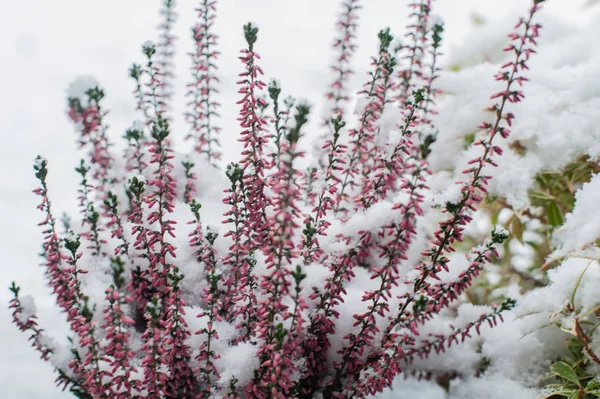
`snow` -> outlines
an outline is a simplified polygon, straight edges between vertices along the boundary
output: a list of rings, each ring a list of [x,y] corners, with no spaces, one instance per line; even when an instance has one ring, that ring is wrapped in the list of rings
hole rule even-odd
[[[575,206],[573,212],[566,215],[566,222],[554,234],[554,241],[560,244],[557,249],[550,255],[550,259],[555,259],[566,255],[575,251],[581,250],[587,245],[600,238],[600,212],[598,212],[600,193],[600,175],[595,175],[588,183],[584,183],[582,188],[575,193]]]
[[[29,295],[25,295],[20,297],[20,301],[22,312],[19,316],[22,323],[26,324],[28,319],[33,316],[37,315],[37,310],[33,296]]]
[[[79,100],[80,104],[85,108],[89,100],[87,93],[90,90],[101,86],[100,85],[96,78],[90,75],[85,75],[83,76],[79,76],[68,85],[67,92],[66,94],[67,98],[75,99]]]
[[[132,125],[132,129],[139,132],[143,132],[145,128],[145,124],[143,121],[137,120],[135,121],[134,121]]]

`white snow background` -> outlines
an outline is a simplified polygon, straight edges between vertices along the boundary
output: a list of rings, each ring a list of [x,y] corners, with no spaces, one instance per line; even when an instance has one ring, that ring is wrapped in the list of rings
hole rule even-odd
[[[0,5],[0,197],[0,394],[1,399],[68,398],[73,396],[54,388],[52,367],[39,359],[24,335],[12,323],[7,305],[11,295],[6,287],[15,279],[25,293],[36,296],[40,325],[55,336],[66,333],[65,326],[56,322],[58,313],[43,281],[43,271],[40,267],[41,232],[37,224],[43,216],[35,208],[39,199],[30,192],[37,186],[31,165],[35,156],[42,153],[49,161],[49,193],[57,216],[64,211],[76,212],[77,177],[74,168],[82,155],[76,148],[74,128],[67,121],[65,91],[69,83],[79,75],[91,74],[97,78],[106,92],[105,107],[110,110],[111,138],[116,142],[133,120],[137,119],[132,95],[133,83],[126,73],[131,64],[141,60],[141,42],[157,39],[160,0],[1,0]],[[321,114],[324,92],[331,77],[329,67],[334,23],[340,2],[336,0],[219,0],[216,26],[221,54],[218,60],[220,83],[221,124],[224,128],[225,163],[238,159],[236,115],[238,111],[235,81],[242,67],[236,56],[243,47],[242,24],[253,20],[260,29],[256,49],[262,58],[261,64],[266,80],[272,77],[280,80],[284,94],[307,99],[313,104],[313,121]],[[502,21],[496,28],[510,32],[519,15],[525,14],[527,0],[439,0],[434,3],[434,13],[441,15],[445,23],[444,45],[445,61],[467,59],[486,47],[486,35],[472,35],[471,15],[476,14],[488,22]],[[365,79],[370,58],[377,50],[377,31],[389,25],[396,37],[405,33],[407,1],[369,0],[360,12],[358,39],[359,47],[354,59],[355,72],[351,88],[358,90]],[[191,51],[190,27],[195,21],[194,0],[179,0],[176,84],[174,138],[180,149],[187,129],[182,120],[184,86],[189,80],[187,51]],[[561,29],[572,31],[598,17],[598,13],[583,9],[585,0],[550,0],[538,18],[556,41],[560,39]],[[387,397],[441,398],[445,395],[437,387],[407,382],[401,391],[390,392]],[[585,43],[574,43],[573,58],[585,52]],[[486,68],[491,81],[495,66]],[[465,76],[465,89],[471,83]]]

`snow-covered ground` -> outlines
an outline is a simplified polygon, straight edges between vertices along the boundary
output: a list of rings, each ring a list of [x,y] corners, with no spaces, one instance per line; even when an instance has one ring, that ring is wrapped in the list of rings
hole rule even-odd
[[[135,118],[132,94],[133,85],[127,74],[128,67],[141,59],[140,44],[146,40],[156,38],[155,27],[158,23],[158,0],[107,0],[100,2],[76,0],[31,0],[27,1],[6,1],[0,4],[0,143],[0,249],[2,262],[0,274],[0,391],[3,399],[68,398],[70,395],[54,389],[52,367],[39,360],[24,336],[11,323],[10,313],[6,307],[10,297],[7,287],[14,279],[28,293],[36,295],[41,325],[57,335],[66,331],[43,280],[42,268],[38,267],[41,235],[37,223],[42,215],[35,209],[38,200],[30,191],[37,186],[32,171],[32,162],[37,153],[48,157],[50,194],[56,214],[75,209],[77,177],[74,168],[81,155],[76,149],[73,130],[66,117],[65,89],[74,78],[83,74],[94,74],[105,88],[107,96],[105,104],[110,111],[111,134],[115,141]],[[220,0],[216,30],[219,35],[222,115],[229,116],[220,123],[224,128],[225,162],[238,158],[237,129],[234,116],[237,112],[235,79],[241,68],[236,56],[243,46],[242,25],[248,21],[254,21],[260,28],[257,50],[262,56],[262,67],[267,78],[274,77],[281,81],[284,94],[309,99],[314,105],[318,115],[325,87],[329,80],[330,47],[338,1],[332,0]],[[433,7],[446,23],[445,46],[446,60],[470,62],[469,53],[486,48],[485,35],[473,34],[472,15],[489,22],[505,21],[506,34],[512,29],[513,21],[525,11],[524,0],[439,0]],[[369,0],[360,14],[359,42],[352,87],[358,89],[364,79],[370,56],[375,54],[378,30],[388,25],[396,35],[403,34],[407,11],[404,2],[389,0]],[[584,0],[560,1],[550,0],[540,18],[551,34],[550,38],[559,42],[562,30],[571,31],[599,14],[583,10]],[[184,104],[182,93],[189,78],[186,52],[190,50],[189,28],[194,20],[194,0],[179,0],[177,90],[174,115],[180,115]],[[573,63],[581,62],[588,43],[573,43]],[[443,397],[442,393],[432,389],[431,394],[416,387],[411,397]],[[180,117],[174,128],[177,144],[181,146],[185,128]],[[556,55],[556,68],[568,67],[563,53]],[[553,77],[548,75],[541,85],[553,88]],[[582,84],[578,92],[582,98],[591,95]],[[591,71],[582,70],[583,77]]]

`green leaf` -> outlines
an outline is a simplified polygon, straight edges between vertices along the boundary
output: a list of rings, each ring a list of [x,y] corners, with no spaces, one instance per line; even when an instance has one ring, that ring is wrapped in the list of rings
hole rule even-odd
[[[580,275],[574,287],[570,297],[570,303],[572,307],[575,307],[575,296],[581,282],[583,278],[583,276],[587,270],[591,263],[588,263],[588,264],[584,269]]]
[[[568,364],[564,362],[560,361],[553,364],[551,367],[552,372],[558,376],[575,384],[580,386],[579,379],[574,369]]]
[[[586,389],[586,394],[595,396],[596,398],[600,398],[600,389],[587,390],[587,387]]]
[[[568,397],[568,399],[578,399],[579,397],[580,392],[579,391],[575,391],[571,393]]]
[[[565,397],[567,397],[573,394],[574,393],[578,393],[579,391],[580,390],[571,389],[560,386],[553,386],[549,388],[545,388],[542,393],[539,397],[538,399],[546,399],[554,397],[558,395]]]
[[[588,382],[585,388],[587,390],[585,391],[598,390],[600,387],[600,382],[598,379],[594,378],[589,381]]]
[[[556,227],[562,225],[564,222],[564,216],[562,212],[556,203],[557,202],[551,201],[547,209],[547,214],[548,222],[551,226]]]

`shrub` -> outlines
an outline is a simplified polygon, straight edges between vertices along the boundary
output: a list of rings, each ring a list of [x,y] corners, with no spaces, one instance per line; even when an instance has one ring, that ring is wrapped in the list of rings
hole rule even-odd
[[[361,397],[380,392],[416,359],[439,353],[496,323],[515,303],[509,299],[477,318],[446,333],[428,332],[426,325],[461,296],[507,236],[507,231],[497,226],[486,240],[469,251],[467,267],[453,280],[439,278],[448,268],[449,258],[486,191],[489,176],[484,171],[502,151],[496,143],[509,135],[514,116],[505,106],[522,100],[523,74],[540,29],[533,19],[542,1],[534,0],[528,16],[519,22],[506,50],[514,56],[495,77],[505,88],[491,96],[490,120],[482,123],[472,145],[480,151],[465,171],[456,196],[444,202],[439,228],[414,264],[408,264],[428,193],[429,157],[437,133],[433,118],[443,24],[432,20],[430,0],[411,2],[411,22],[405,44],[392,48],[393,37],[388,28],[379,33],[380,47],[360,96],[363,101],[355,127],[347,129],[348,81],[360,6],[357,0],[344,0],[334,47],[338,61],[331,67],[336,77],[326,92],[331,108],[309,170],[300,169],[298,160],[305,156],[299,145],[305,134],[310,108],[305,102],[282,98],[279,82],[264,83],[260,66],[258,28],[250,23],[243,27],[247,47],[240,52],[239,98],[240,141],[245,145],[239,163],[227,165],[222,229],[204,223],[218,207],[201,186],[217,174],[221,153],[217,109],[217,37],[212,30],[217,0],[200,1],[197,24],[192,30],[195,43],[187,119],[193,150],[186,158],[173,152],[170,139],[174,1],[165,0],[160,44],[144,43],[145,65],[134,64],[130,71],[142,120],[126,131],[125,163],[118,162],[108,135],[102,88],[91,78],[76,79],[69,90],[68,113],[79,134],[80,145],[89,152],[76,170],[81,176],[79,195],[82,226],[65,225],[66,234],[59,233],[47,186],[48,162],[39,156],[34,164],[44,228],[43,254],[47,280],[71,328],[69,356],[56,356],[65,349],[50,339],[38,325],[31,296],[20,296],[20,288],[13,284],[13,320],[20,329],[30,334],[34,348],[57,368],[58,383],[81,398],[301,397]],[[391,120],[394,132],[383,131]]]

